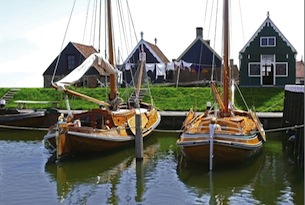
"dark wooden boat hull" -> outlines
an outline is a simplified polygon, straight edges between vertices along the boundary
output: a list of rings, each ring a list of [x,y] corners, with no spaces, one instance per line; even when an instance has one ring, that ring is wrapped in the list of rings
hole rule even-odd
[[[11,110],[6,109],[5,112],[3,109],[0,113],[0,125],[19,127],[29,127],[46,128],[50,127],[52,125],[57,122],[57,117],[58,119],[59,113],[57,112],[51,112],[44,110],[23,110],[9,109]]]

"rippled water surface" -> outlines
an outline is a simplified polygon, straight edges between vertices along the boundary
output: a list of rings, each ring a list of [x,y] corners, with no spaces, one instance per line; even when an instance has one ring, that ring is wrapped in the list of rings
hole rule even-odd
[[[229,167],[221,167],[210,173],[207,166],[201,164],[191,163],[182,158],[175,144],[178,134],[153,134],[144,144],[144,160],[140,162],[135,161],[133,148],[127,148],[110,155],[70,160],[60,164],[47,164],[50,155],[44,148],[42,142],[43,132],[21,131],[8,131],[0,130],[0,204],[6,205],[23,204],[37,205],[72,204],[85,204],[89,205],[104,204],[218,204],[304,204],[304,178],[303,171],[292,165],[287,156],[281,152],[281,142],[277,140],[270,140],[264,145],[262,153],[253,161],[239,166]]]

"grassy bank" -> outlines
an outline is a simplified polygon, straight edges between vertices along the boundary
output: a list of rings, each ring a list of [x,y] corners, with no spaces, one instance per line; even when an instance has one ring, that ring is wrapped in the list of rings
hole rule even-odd
[[[153,100],[155,104],[160,110],[177,111],[185,111],[190,109],[191,107],[198,111],[202,111],[205,109],[205,105],[207,101],[213,102],[213,97],[209,87],[180,87],[182,88],[166,87],[152,86],[150,88]],[[241,91],[245,100],[250,108],[254,106],[256,111],[261,112],[279,112],[283,110],[284,96],[284,88],[241,88]],[[64,94],[51,88],[21,88],[21,90],[15,94],[13,99],[7,103],[6,107],[15,107],[18,105],[13,101],[20,100],[43,101],[58,101],[58,109],[66,109],[64,97]],[[98,99],[107,101],[108,92],[109,92],[108,88],[77,88],[77,91],[87,95]],[[97,108],[98,105],[70,96],[69,100],[71,108],[76,110],[85,109]],[[243,100],[236,90],[235,99],[235,106],[241,109],[246,109]],[[121,97],[125,102],[131,91],[130,89],[120,88],[119,91]],[[29,108],[47,108],[51,106],[50,104],[35,104],[33,105],[29,105]],[[0,88],[0,98],[10,89],[7,88]],[[150,102],[150,98],[146,95],[143,101]]]

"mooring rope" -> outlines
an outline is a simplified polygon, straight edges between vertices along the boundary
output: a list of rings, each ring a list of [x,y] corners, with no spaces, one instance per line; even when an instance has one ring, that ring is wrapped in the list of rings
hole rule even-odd
[[[304,128],[304,124],[300,125],[296,125],[287,127],[283,127],[279,128],[269,129],[265,130],[266,133],[275,132],[290,130]],[[169,133],[179,133],[184,131],[182,130],[168,130],[154,129],[154,132]],[[259,133],[259,131],[256,132]]]
[[[279,128],[269,129],[270,130],[265,130],[265,132],[275,132],[288,130],[292,130],[297,129],[304,128],[304,124],[302,125],[296,125],[288,127]]]
[[[0,125],[0,128],[10,129],[23,130],[41,131],[47,131],[50,129],[48,128],[29,127],[15,126],[4,125]],[[300,125],[296,125],[287,127],[277,128],[265,130],[266,133],[275,132],[283,131],[288,130],[292,130],[297,129],[304,128],[304,124]],[[175,130],[159,129],[155,129],[152,131],[162,133],[180,133],[184,131],[182,130]],[[257,132],[258,134],[258,131]]]

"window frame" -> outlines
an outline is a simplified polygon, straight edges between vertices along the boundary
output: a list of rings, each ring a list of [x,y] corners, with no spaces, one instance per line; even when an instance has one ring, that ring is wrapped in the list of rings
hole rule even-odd
[[[276,47],[276,37],[274,36],[264,36],[260,37],[260,47]],[[273,40],[273,44],[270,43],[270,40]],[[266,42],[266,44],[263,44],[264,39]]]
[[[68,70],[72,70],[76,68],[76,59],[75,55],[71,54],[70,54],[68,55],[67,56],[67,68]]]
[[[259,62],[249,62],[248,65],[248,76],[251,77],[260,77],[261,75],[261,63]],[[257,65],[259,70],[258,69],[258,74],[251,74],[252,73],[251,70],[251,65]],[[257,73],[257,71],[255,72]]]
[[[288,77],[288,63],[286,62],[276,62],[275,67],[275,76],[278,77]],[[285,65],[285,74],[278,74],[278,69],[280,69],[278,66],[280,65]]]

